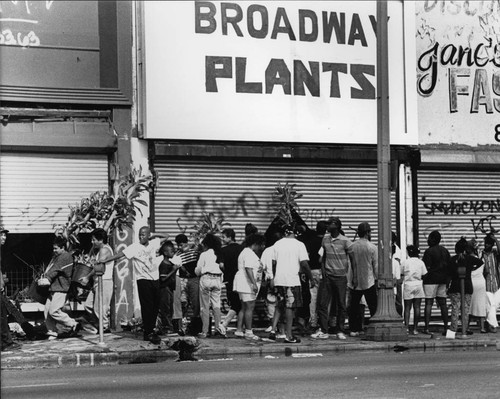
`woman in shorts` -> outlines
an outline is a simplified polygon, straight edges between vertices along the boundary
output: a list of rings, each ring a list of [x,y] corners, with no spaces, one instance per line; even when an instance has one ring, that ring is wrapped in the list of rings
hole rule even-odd
[[[253,314],[255,303],[261,284],[262,279],[263,267],[259,257],[264,248],[265,242],[265,237],[261,234],[256,233],[247,237],[244,243],[245,247],[238,257],[238,270],[235,276],[233,287],[234,291],[238,292],[242,303],[243,320],[245,327],[245,331],[244,338],[251,340],[259,340],[259,337],[254,334],[252,328]]]
[[[409,258],[404,260],[401,265],[401,273],[403,280],[404,288],[403,292],[404,308],[404,319],[405,325],[409,328],[410,315],[412,307],[414,311],[414,327],[412,332],[413,336],[418,334],[417,326],[420,318],[421,308],[421,302],[425,295],[423,287],[422,277],[428,272],[423,261],[419,259],[419,249],[412,245],[407,246],[407,251]]]

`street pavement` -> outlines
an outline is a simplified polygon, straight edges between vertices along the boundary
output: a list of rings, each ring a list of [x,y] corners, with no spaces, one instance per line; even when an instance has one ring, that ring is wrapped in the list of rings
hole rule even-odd
[[[432,336],[421,333],[409,336],[408,341],[380,342],[368,341],[363,336],[355,337],[348,336],[346,340],[339,340],[336,336],[331,334],[329,339],[313,339],[309,336],[302,336],[299,344],[286,344],[283,340],[271,341],[263,328],[254,328],[255,334],[261,337],[261,341],[251,341],[234,336],[234,329],[229,329],[227,337],[211,337],[203,339],[174,335],[162,336],[162,341],[158,346],[142,340],[142,332],[123,331],[105,334],[103,343],[99,343],[99,336],[85,331],[79,332],[81,336],[54,340],[17,340],[22,345],[19,349],[3,351],[1,355],[1,369],[53,368],[62,367],[87,367],[139,363],[153,363],[167,361],[175,361],[179,359],[179,342],[185,343],[188,350],[195,349],[194,357],[198,359],[218,359],[242,356],[251,357],[262,357],[275,355],[298,356],[312,356],[319,353],[334,352],[343,353],[351,351],[394,352],[414,351],[421,352],[480,350],[496,351],[500,350],[500,333],[481,334],[478,329],[472,329],[474,333],[465,339],[449,339],[441,335],[442,325],[431,326]]]

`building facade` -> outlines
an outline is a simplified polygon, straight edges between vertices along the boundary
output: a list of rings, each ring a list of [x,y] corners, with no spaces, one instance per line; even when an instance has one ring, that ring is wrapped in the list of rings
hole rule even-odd
[[[1,1],[0,6],[0,68],[2,72],[0,84],[1,115],[0,136],[0,208],[2,224],[10,231],[9,238],[2,252],[2,269],[10,278],[9,295],[24,289],[50,260],[55,228],[68,220],[69,208],[96,191],[108,191],[117,175],[128,172],[131,158],[130,141],[132,129],[133,80],[132,43],[132,4],[128,2],[19,2]],[[122,316],[133,315],[133,306],[127,299],[132,291],[131,281],[128,264],[118,265],[116,276],[116,310]],[[132,241],[125,233],[114,239],[117,248]],[[89,244],[91,238],[82,236],[84,246]],[[121,292],[129,293],[121,303]]]
[[[500,231],[500,4],[496,1],[466,2],[422,1],[416,3],[417,85],[418,93],[419,145],[423,162],[418,172],[418,191],[415,195],[418,202],[419,243],[424,248],[429,232],[436,229],[441,231],[445,245],[452,251],[455,243],[461,237],[476,238],[481,242],[486,233]]]

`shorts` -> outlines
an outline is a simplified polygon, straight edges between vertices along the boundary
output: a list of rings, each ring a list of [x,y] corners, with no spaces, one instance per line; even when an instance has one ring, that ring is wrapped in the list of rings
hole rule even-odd
[[[447,298],[447,293],[446,284],[424,284],[423,286],[425,294],[425,298],[428,299],[433,299],[437,297],[443,298]]]
[[[280,309],[294,309],[299,308],[303,306],[302,295],[300,286],[291,287],[277,286],[276,289],[277,307]]]
[[[403,299],[406,300],[418,299],[425,298],[425,293],[423,287],[424,286],[420,283],[421,284],[406,284],[404,285],[403,294]]]
[[[255,301],[257,297],[257,295],[253,293],[239,293],[239,295],[241,302],[246,302]]]

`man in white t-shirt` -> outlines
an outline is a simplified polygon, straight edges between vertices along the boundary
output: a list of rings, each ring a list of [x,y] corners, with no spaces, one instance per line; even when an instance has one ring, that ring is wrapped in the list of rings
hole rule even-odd
[[[277,302],[273,320],[272,330],[269,339],[276,339],[276,328],[282,313],[285,312],[286,324],[285,332],[286,334],[285,343],[299,343],[300,339],[292,336],[292,326],[295,309],[302,306],[301,286],[299,272],[304,272],[309,279],[312,288],[315,283],[312,277],[310,268],[308,262],[309,259],[306,247],[303,243],[297,240],[291,228],[285,227],[285,236],[274,244],[273,263],[273,276],[272,285],[276,288],[277,298]]]
[[[168,240],[168,235],[166,236],[155,234],[151,234],[150,228],[146,226],[139,229],[139,242],[133,243],[117,254],[108,258],[100,260],[98,263],[105,263],[117,260],[125,257],[132,260],[134,269],[134,275],[136,280],[141,310],[141,315],[143,323],[144,337],[144,341],[149,341],[154,344],[159,344],[161,340],[155,331],[156,322],[158,314],[160,300],[159,281],[159,262],[156,260],[159,249],[164,241]]]

